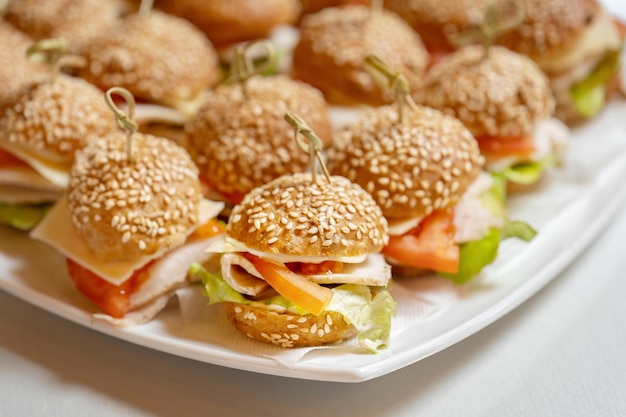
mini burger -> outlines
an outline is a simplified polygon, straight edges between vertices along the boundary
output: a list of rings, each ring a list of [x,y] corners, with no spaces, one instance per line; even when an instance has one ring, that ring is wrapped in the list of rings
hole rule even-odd
[[[49,72],[46,66],[40,63],[32,62],[27,58],[26,53],[29,47],[33,44],[33,40],[23,33],[4,21],[0,20],[0,39],[2,39],[3,46],[0,50],[0,102],[13,90],[18,89],[22,84],[49,77]]]
[[[482,22],[488,7],[492,0],[423,0],[419,1],[409,0],[385,0],[384,6],[389,10],[396,13],[410,25],[413,29],[417,31],[432,58],[436,61],[440,57],[457,49],[457,45],[453,42],[454,37],[477,28]]]
[[[310,173],[298,173],[283,176],[252,190],[232,212],[224,234],[209,247],[208,251],[221,253],[221,274],[211,274],[196,266],[191,269],[201,276],[211,303],[223,302],[228,317],[238,330],[252,339],[288,348],[323,345],[358,336],[359,344],[373,353],[388,343],[391,321],[395,304],[386,288],[392,272],[379,252],[387,241],[387,224],[373,198],[359,186],[342,177],[333,176],[326,180],[315,181]]]
[[[548,76],[557,101],[556,117],[570,124],[590,119],[602,109],[609,95],[621,88],[619,77],[620,55],[626,35],[624,24],[611,17],[598,0],[523,0],[525,15],[524,21],[519,27],[496,39],[497,43],[531,58]]]
[[[327,8],[317,13],[305,16],[300,27],[300,37],[293,52],[293,76],[316,87],[322,91],[328,101],[334,104],[349,105],[359,104],[380,105],[393,101],[394,96],[380,86],[364,68],[364,63],[367,56],[374,53],[405,76],[413,89],[418,88],[428,61],[428,55],[417,33],[395,14],[385,10],[379,10],[365,6],[354,5],[337,8]]]
[[[224,205],[202,199],[195,165],[183,148],[170,140],[140,133],[130,134],[117,130],[98,137],[77,153],[70,175],[68,190],[31,233],[31,237],[49,245],[66,257],[68,274],[77,289],[101,309],[94,316],[120,326],[138,324],[148,321],[164,308],[169,298],[175,290],[189,283],[187,272],[190,262],[201,262],[209,269],[211,256],[203,252],[208,242],[222,227],[213,219]]]
[[[72,53],[78,53],[84,44],[106,32],[112,29],[123,12],[123,1],[113,0],[8,0],[5,12],[4,19],[36,41],[51,38],[65,38],[68,42],[68,51]]]
[[[98,89],[83,80],[62,74],[52,77],[48,69],[46,77],[36,76],[34,80],[24,82],[21,87],[10,92],[0,100],[0,221],[22,229],[31,229],[52,203],[58,199],[68,185],[69,172],[76,152],[87,144],[92,137],[105,135],[114,130],[110,113]]]
[[[277,25],[288,25],[295,22],[300,12],[300,6],[298,0],[267,0],[261,1],[239,0],[155,0],[154,4],[156,8],[188,20],[204,32],[214,45],[219,49],[227,48],[237,43],[266,37]]]
[[[142,103],[137,109],[135,117],[138,124],[159,121],[181,126],[198,108],[204,99],[206,90],[218,82],[221,76],[216,52],[207,37],[188,21],[162,12],[149,10],[126,16],[110,31],[94,39],[84,47],[81,54],[87,63],[76,74],[105,91],[109,88],[119,86],[126,88]]]
[[[334,144],[328,151],[328,169],[332,174],[341,175],[360,185],[371,194],[380,207],[389,224],[390,238],[382,252],[398,275],[416,275],[425,271],[435,271],[459,283],[467,282],[495,259],[503,229],[506,225],[503,181],[482,171],[484,159],[472,134],[460,121],[437,110],[415,105],[400,118],[398,104],[376,108],[364,113],[359,121],[344,127],[337,133]]]
[[[430,70],[425,79],[422,89],[414,94],[417,102],[440,110],[459,119],[470,131],[477,140],[480,150],[486,159],[486,169],[491,172],[502,173],[511,183],[525,186],[536,183],[546,170],[558,164],[562,159],[570,137],[570,132],[566,125],[554,117],[555,104],[547,77],[540,70],[535,63],[528,58],[499,46],[492,47],[487,50],[481,46],[468,46],[446,56]]]
[[[293,139],[293,131],[283,118],[287,110],[307,115],[310,125],[325,144],[330,142],[331,129],[327,105],[322,94],[316,89],[302,82],[294,80],[285,75],[270,76],[254,76],[241,83],[222,84],[210,92],[205,103],[186,126],[186,147],[200,171],[200,177],[205,187],[205,195],[224,201],[231,205],[241,202],[244,195],[253,189],[287,173],[302,172],[307,169],[308,159]]]

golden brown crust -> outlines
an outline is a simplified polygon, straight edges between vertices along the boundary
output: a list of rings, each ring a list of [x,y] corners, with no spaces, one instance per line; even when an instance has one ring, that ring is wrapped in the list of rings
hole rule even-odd
[[[418,35],[403,21],[393,13],[385,11],[371,15],[369,7],[363,6],[348,6],[340,8],[327,8],[318,13],[306,16],[302,22],[299,42],[294,49],[293,58],[293,76],[320,89],[329,101],[339,103],[363,103],[377,105],[392,102],[393,94],[379,85],[364,67],[364,61],[367,55],[374,54],[395,70],[403,74],[408,80],[412,89],[418,88],[428,60],[428,56]]]
[[[416,101],[424,105],[436,108],[460,119],[476,137],[485,135],[492,136],[514,136],[531,133],[538,122],[552,116],[555,104],[550,88],[549,80],[529,58],[497,46],[491,48],[485,59],[483,46],[470,46],[461,49],[443,58],[427,75],[422,89],[414,94]]]
[[[184,149],[168,139],[137,133],[133,136],[132,149],[132,161],[128,160],[126,134],[120,130],[92,141],[77,156],[71,171],[68,192],[68,205],[74,227],[92,251],[103,261],[128,261],[152,254],[164,248],[173,248],[183,243],[190,228],[198,223],[199,207],[201,196],[196,167]]]
[[[285,255],[334,257],[347,256],[359,256],[380,251],[387,242],[387,223],[373,198],[360,187],[343,177],[333,176],[329,185],[323,177],[316,182],[312,181],[311,174],[302,173],[283,176],[263,186],[254,189],[232,211],[227,227],[228,236],[245,244],[250,248],[269,253]]]
[[[328,167],[331,173],[344,176],[360,185],[371,194],[382,209],[385,217],[399,219],[426,216],[436,209],[445,209],[453,206],[481,171],[484,159],[480,154],[477,143],[471,133],[460,121],[437,110],[420,106],[415,112],[407,108],[403,123],[398,122],[398,110],[395,105],[376,108],[364,114],[360,120],[338,132],[336,140],[337,145],[328,150]]]
[[[447,50],[453,50],[457,48],[450,41],[450,36],[467,31],[478,26],[483,20],[487,8],[492,0],[423,0],[419,1],[407,0],[386,0],[384,6],[388,9],[396,13],[411,25],[419,34],[426,46],[432,51]]]
[[[166,104],[195,99],[202,92],[217,82],[220,77],[216,52],[208,39],[190,23],[182,19],[159,12],[153,11],[146,15],[134,14],[124,18],[115,30],[97,38],[86,46],[83,52],[88,64],[79,71],[78,75],[105,90],[114,86],[125,87],[137,98]]]
[[[91,138],[108,134],[116,129],[111,113],[104,101],[102,92],[84,80],[61,74],[53,81],[48,79],[27,84],[7,97],[0,106],[0,135],[10,142],[51,161],[68,164],[73,160],[75,152],[85,146]]]
[[[32,62],[26,56],[26,51],[33,43],[32,39],[12,26],[5,22],[0,20],[0,39],[2,39],[2,48],[0,48],[0,102],[12,91],[19,89],[24,84],[41,79],[48,78],[50,72],[45,64]]]
[[[165,11],[184,18],[190,21],[203,31],[215,45],[219,48],[238,42],[266,37],[275,26],[282,24],[290,24],[295,22],[300,12],[300,6],[297,0],[265,0],[261,1],[239,0],[155,0],[155,6]]]
[[[201,177],[217,192],[226,195],[241,195],[282,175],[306,170],[308,166],[308,154],[302,151],[294,138],[293,128],[284,120],[285,112],[290,111],[302,116],[323,141],[327,144],[331,137],[331,130],[327,106],[321,93],[310,86],[282,75],[268,77],[254,77],[248,80],[246,86],[248,98],[244,97],[241,86],[236,84],[222,85],[211,92],[206,102],[187,127],[188,149],[199,168]]]
[[[62,37],[68,40],[68,50],[72,52],[78,52],[86,42],[112,29],[122,12],[122,2],[114,0],[107,1],[97,0],[10,0],[3,18],[34,39],[38,40],[56,37]]]
[[[229,302],[224,302],[224,307],[228,318],[240,332],[255,340],[276,345],[285,348],[318,346],[352,338],[356,335],[356,329],[345,321],[341,313],[331,312],[324,312],[317,317],[311,314],[299,315],[287,313],[280,313],[266,308]]]
[[[338,7],[348,5],[369,5],[371,1],[367,0],[300,0],[301,6],[301,16],[318,12],[325,8],[332,7]]]
[[[576,45],[579,38],[602,10],[600,3],[596,0],[524,0],[525,17],[521,25],[513,30],[497,38],[496,42],[511,49],[537,60],[540,56],[543,61],[551,54],[557,54],[564,50]]]

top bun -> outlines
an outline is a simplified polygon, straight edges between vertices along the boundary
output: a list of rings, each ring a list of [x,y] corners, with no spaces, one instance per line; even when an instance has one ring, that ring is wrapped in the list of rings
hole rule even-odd
[[[426,216],[436,209],[446,209],[455,205],[467,188],[481,172],[484,159],[480,154],[478,146],[470,131],[458,120],[439,111],[425,107],[419,107],[414,111],[406,110],[403,121],[399,121],[398,108],[394,105],[380,107],[365,113],[359,121],[345,127],[336,135],[335,146],[328,150],[328,167],[331,173],[344,176],[365,188],[381,207],[386,219],[401,219]]]
[[[300,149],[294,137],[293,129],[283,118],[288,111],[305,116],[309,125],[326,144],[332,136],[327,106],[321,93],[313,87],[283,75],[269,77],[255,76],[246,81],[247,98],[243,95],[242,86],[238,84],[221,85],[210,93],[205,103],[186,127],[187,135],[186,146],[200,170],[200,176],[215,191],[235,201],[252,189],[284,174],[305,171],[308,166],[308,155]]]
[[[418,88],[424,71],[428,62],[428,55],[417,33],[395,14],[384,10],[380,12],[372,12],[369,7],[356,5],[337,8],[327,8],[317,13],[305,16],[302,22],[299,41],[294,49],[293,58],[293,76],[321,89],[328,101],[338,103],[362,103],[376,105],[392,102],[394,98],[393,93],[381,86],[377,82],[366,70],[364,64],[366,57],[371,54],[375,55],[396,71],[404,75],[412,89]]]
[[[427,48],[432,52],[453,50],[457,47],[450,42],[450,37],[477,27],[483,21],[486,10],[492,0],[422,0],[418,1],[410,0],[386,0],[384,6],[397,14],[411,25],[419,34]]]
[[[112,0],[105,1],[99,0],[9,0],[5,12],[4,19],[12,24],[35,40],[61,37],[68,40],[68,52],[78,52],[86,42],[112,29],[124,10],[122,1]]]
[[[422,89],[414,94],[416,101],[424,105],[439,109],[458,118],[468,127],[475,137],[486,136],[515,136],[531,133],[537,123],[553,115],[555,104],[548,80],[533,61],[526,57],[499,46],[491,47],[486,58],[482,46],[475,45],[463,48],[443,58],[427,75]]]
[[[114,30],[102,35],[88,44],[83,52],[88,64],[79,70],[78,75],[105,90],[115,86],[123,87],[129,90],[136,98],[177,107],[185,102],[197,99],[199,95],[218,81],[220,77],[217,55],[211,43],[199,30],[186,20],[155,11],[144,14],[135,14],[125,17]]]
[[[579,38],[602,10],[601,4],[596,0],[523,0],[525,8],[525,16],[521,25],[496,39],[497,43],[530,57],[536,61],[550,60],[551,56],[561,54],[576,46]]]
[[[117,131],[93,141],[77,154],[75,163],[72,168],[68,190],[68,204],[72,222],[77,232],[97,256],[103,261],[130,261],[152,254],[164,248],[173,248],[183,243],[190,228],[198,223],[201,196],[196,167],[184,149],[170,140],[140,133],[134,134],[132,144],[132,160],[128,159],[126,133]]]
[[[300,173],[281,177],[250,192],[239,205],[234,208],[227,226],[227,234],[251,248],[265,252],[286,255],[336,257],[345,256],[358,256],[380,251],[387,242],[387,224],[380,209],[369,194],[360,187],[343,177],[333,176],[329,184],[323,176],[313,183],[311,173]]]
[[[219,48],[239,42],[266,37],[273,28],[280,24],[290,24],[296,21],[300,12],[300,6],[298,0],[265,0],[261,1],[235,0],[155,0],[155,6],[166,12],[185,18],[194,24],[205,33],[215,46]]]
[[[75,152],[85,146],[91,138],[103,135],[116,130],[111,113],[104,101],[102,91],[81,79],[61,74],[54,80],[47,80],[28,83],[5,98],[0,105],[0,132],[1,138],[46,160],[69,165],[74,158]]]

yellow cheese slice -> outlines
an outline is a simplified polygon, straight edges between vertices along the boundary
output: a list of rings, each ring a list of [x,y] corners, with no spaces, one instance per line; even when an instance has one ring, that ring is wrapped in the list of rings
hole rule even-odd
[[[32,238],[47,244],[85,268],[91,271],[103,279],[115,285],[119,285],[131,277],[134,271],[144,266],[152,260],[163,256],[168,248],[164,248],[151,255],[143,257],[134,261],[124,262],[103,262],[98,259],[75,231],[69,215],[67,204],[67,198],[65,194],[51,209],[45,217],[30,234]],[[207,200],[203,200],[200,205],[200,220],[199,225],[203,224],[220,213],[223,208],[224,204]],[[186,232],[188,237],[197,228],[192,228]]]
[[[66,189],[69,182],[69,174],[71,165],[45,160],[33,153],[4,139],[0,139],[0,148],[10,153],[23,161],[29,165],[41,175],[49,181],[59,187]]]

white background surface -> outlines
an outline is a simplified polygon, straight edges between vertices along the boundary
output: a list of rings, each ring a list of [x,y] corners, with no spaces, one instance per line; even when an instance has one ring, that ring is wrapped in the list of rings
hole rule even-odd
[[[597,240],[580,258],[535,296],[506,316],[475,335],[431,357],[386,376],[358,384],[329,383],[274,377],[213,366],[161,353],[106,336],[57,317],[0,292],[0,416],[193,416],[200,415],[223,416],[398,416],[626,416],[626,240],[626,212],[623,208]],[[612,10],[626,9],[624,0],[607,1]]]

